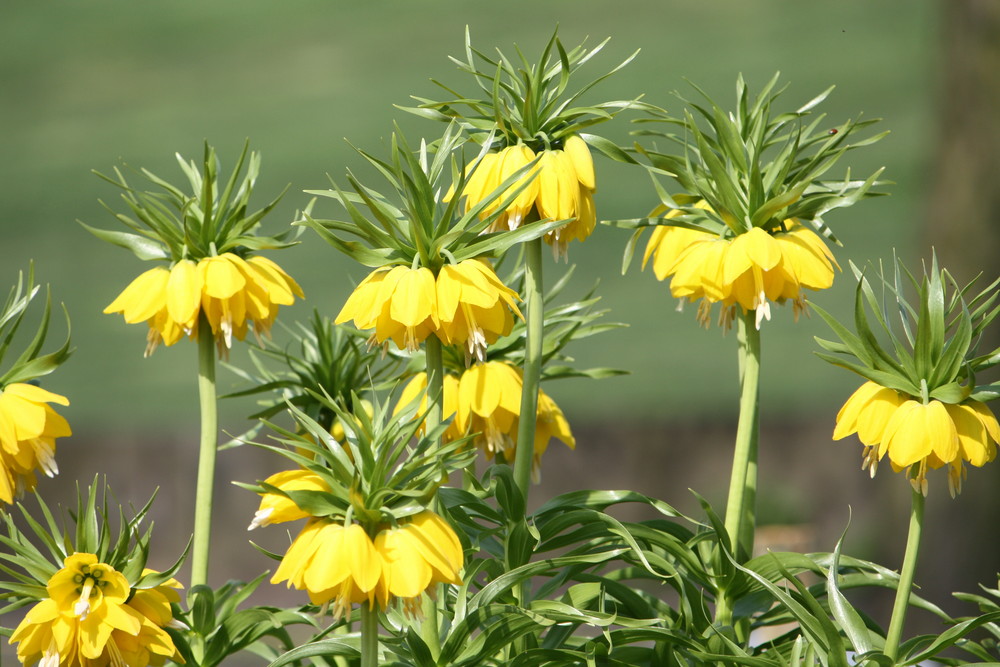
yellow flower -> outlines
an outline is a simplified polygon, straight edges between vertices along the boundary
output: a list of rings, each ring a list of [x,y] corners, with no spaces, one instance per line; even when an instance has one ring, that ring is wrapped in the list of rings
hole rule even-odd
[[[31,608],[11,636],[10,643],[18,643],[17,654],[22,664],[31,665],[40,660],[43,667],[102,667],[109,664],[136,667],[163,664],[166,659],[182,661],[169,636],[161,627],[173,620],[168,603],[180,599],[169,587],[177,585],[173,580],[154,589],[138,591],[131,601],[126,602],[132,592],[124,576],[89,553],[76,553],[64,559],[64,567],[53,575],[47,585],[48,597]]]
[[[161,342],[169,347],[185,336],[196,339],[200,314],[205,316],[222,351],[231,347],[233,337],[243,341],[251,322],[256,336],[268,334],[281,305],[292,305],[295,296],[304,297],[298,284],[271,260],[260,256],[253,256],[245,260],[232,252],[195,261],[187,259],[178,261],[171,268],[157,267],[141,274],[105,309],[105,313],[121,312],[127,323],[147,322],[148,326],[146,356],[150,355]]]
[[[792,301],[796,318],[805,306],[802,288],[817,290],[831,287],[834,276],[834,267],[839,267],[823,240],[814,232],[793,220],[787,220],[785,230],[771,234],[759,227],[731,238],[725,238],[705,231],[669,226],[657,226],[645,249],[643,267],[652,257],[654,273],[659,281],[671,278],[671,292],[674,297],[694,301],[702,299],[698,319],[706,324],[712,303],[721,302],[724,307],[723,317],[727,317],[728,307],[737,305],[746,312],[755,311],[757,328],[764,319],[770,319],[770,302]],[[680,212],[675,209],[666,214],[666,218],[676,217]]]
[[[487,262],[473,259],[442,266],[436,280],[437,311],[440,324],[437,335],[446,344],[465,345],[469,356],[484,361],[486,345],[495,343],[498,337],[510,333],[513,326],[513,312],[524,319],[516,305],[517,293],[503,284]]]
[[[416,350],[421,342],[438,327],[435,280],[432,271],[424,267],[413,269],[403,266],[377,268],[356,287],[335,319],[337,324],[352,320],[359,329],[375,329],[371,341],[382,344],[391,339],[401,349]]]
[[[338,324],[352,320],[359,329],[376,329],[371,338],[372,344],[384,344],[390,339],[401,349],[413,351],[433,332],[445,343],[465,345],[470,355],[480,359],[484,356],[486,345],[509,333],[513,325],[513,313],[522,316],[515,303],[518,295],[501,282],[488,263],[478,260],[466,260],[454,265],[447,264],[442,267],[437,277],[427,268],[412,269],[404,266],[384,267],[375,270],[356,287],[334,321]]]
[[[463,559],[461,545],[453,530],[442,518],[427,510],[400,522],[398,526],[381,528],[373,541],[362,526],[353,523],[345,527],[342,522],[321,518],[311,519],[290,546],[273,577],[272,583],[288,582],[288,586],[307,591],[311,602],[318,605],[332,602],[334,615],[339,618],[348,612],[352,604],[367,602],[385,609],[392,600],[400,598],[408,610],[415,610],[415,600],[434,583],[460,584]]]
[[[0,501],[10,504],[21,491],[34,488],[36,481],[34,471],[39,469],[50,477],[59,472],[55,460],[55,439],[72,435],[67,421],[46,403],[55,403],[66,406],[70,404],[66,398],[29,384],[11,383],[0,392]]]
[[[978,468],[996,457],[996,444],[1000,439],[1000,426],[992,412],[984,403],[972,400],[957,404],[948,404],[932,399],[926,403],[894,390],[869,381],[854,392],[838,413],[833,438],[839,440],[856,432],[865,448],[863,466],[874,476],[879,461],[887,455],[894,471],[917,467],[911,478],[914,488],[927,495],[926,470],[949,465],[949,489],[953,497],[961,491],[961,484],[966,474],[965,461]]]
[[[442,419],[454,418],[444,436],[447,441],[472,433],[477,433],[472,442],[483,450],[490,459],[500,452],[508,463],[514,462],[523,383],[521,370],[503,362],[491,361],[469,367],[460,378],[446,374],[444,379]],[[568,423],[559,407],[544,391],[539,390],[534,443],[533,470],[537,477],[541,458],[552,438],[558,439],[571,448],[575,448],[575,440]],[[426,375],[418,372],[405,387],[400,397],[396,411],[413,401],[426,389]],[[426,395],[421,402],[421,410],[426,410]]]
[[[593,163],[588,146],[578,135],[571,135],[565,141],[562,149],[541,150],[535,168],[525,175],[482,212],[484,218],[497,209],[516,188],[527,181],[527,185],[490,227],[489,231],[518,228],[534,207],[539,218],[548,218],[554,220],[570,220],[566,224],[546,234],[545,241],[552,245],[555,257],[565,256],[569,241],[586,239],[592,232],[597,221],[592,197],[596,187]],[[536,158],[536,154],[525,145],[518,144],[484,156],[470,176],[463,194],[466,198],[466,211],[471,210],[499,187],[502,182]]]
[[[261,526],[307,518],[310,514],[300,509],[289,497],[274,493],[263,493],[260,504],[248,529],[252,530]],[[316,491],[330,491],[329,486],[318,474],[302,469],[279,472],[266,479],[265,483],[285,491],[311,490]]]

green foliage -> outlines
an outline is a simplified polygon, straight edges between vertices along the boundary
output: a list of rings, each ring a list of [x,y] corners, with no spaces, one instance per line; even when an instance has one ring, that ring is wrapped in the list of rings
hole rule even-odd
[[[967,400],[990,400],[998,395],[996,385],[976,386],[976,372],[995,366],[998,350],[977,357],[977,345],[983,331],[1000,313],[997,303],[999,279],[977,293],[973,291],[974,281],[964,286],[959,286],[946,269],[939,269],[935,255],[919,281],[897,260],[890,275],[878,267],[878,284],[883,294],[881,303],[866,275],[857,266],[851,265],[858,282],[855,301],[854,324],[857,333],[852,332],[821,308],[813,306],[841,341],[815,340],[826,351],[818,354],[824,360],[852,371],[873,382],[909,395],[954,404]],[[879,329],[873,332],[866,310],[872,311]],[[911,303],[906,296],[908,288],[916,292],[916,303]],[[889,342],[888,350],[879,339],[879,335]]]
[[[261,160],[259,153],[250,151],[247,141],[230,176],[225,182],[220,181],[219,162],[214,148],[206,143],[201,167],[193,160],[187,161],[178,154],[177,160],[188,182],[188,193],[143,168],[140,174],[157,190],[147,191],[132,188],[119,168],[114,168],[115,178],[94,172],[101,178],[122,190],[122,198],[132,215],[116,213],[109,205],[101,204],[129,229],[129,233],[98,229],[82,223],[85,228],[100,239],[130,250],[141,260],[166,260],[172,263],[182,259],[197,260],[226,252],[244,253],[267,248],[283,248],[294,244],[284,240],[291,234],[290,230],[272,237],[255,236],[253,232],[278,203],[280,196],[255,212],[250,210],[249,201],[259,173]],[[246,168],[241,180],[239,174]]]
[[[48,332],[51,308],[51,297],[47,290],[44,310],[36,332],[28,344],[18,357],[0,377],[0,387],[15,383],[29,382],[50,373],[67,360],[73,351],[70,347],[69,319],[66,313],[67,331],[67,338],[58,350],[47,354],[40,354]],[[25,280],[24,274],[19,272],[17,284],[11,289],[0,313],[0,364],[9,350],[28,310],[40,287],[34,284],[34,273],[32,265]]]
[[[116,518],[108,501],[109,488],[96,476],[86,492],[78,487],[76,509],[68,512],[69,520],[60,523],[39,494],[34,494],[43,520],[35,519],[22,503],[16,505],[31,535],[19,529],[12,514],[3,514],[4,535],[0,535],[0,543],[5,547],[0,553],[0,569],[10,580],[0,580],[0,598],[11,601],[0,610],[0,614],[47,598],[46,586],[53,575],[62,568],[66,558],[76,553],[88,553],[96,555],[99,562],[109,565],[122,574],[132,589],[152,588],[168,581],[178,572],[187,552],[187,548],[172,566],[162,572],[144,572],[149,553],[152,523],[144,531],[139,528],[153,502],[153,498],[129,517],[119,505]],[[117,530],[113,528],[112,518],[117,519]]]
[[[447,122],[457,122],[472,139],[486,149],[499,150],[522,142],[534,151],[560,148],[566,138],[594,125],[611,119],[625,109],[656,110],[653,106],[634,100],[622,100],[588,104],[583,99],[592,88],[620,70],[636,57],[638,50],[616,67],[580,88],[570,92],[569,84],[580,68],[600,52],[608,40],[589,50],[580,45],[567,50],[554,32],[536,62],[529,61],[515,44],[516,58],[510,58],[498,49],[494,59],[472,46],[470,32],[467,27],[465,38],[465,59],[451,58],[461,71],[473,77],[481,97],[463,95],[434,80],[437,85],[454,97],[443,101],[413,96],[421,104],[416,107],[400,107],[422,117]],[[588,143],[605,152],[609,143],[591,135],[584,135]],[[614,146],[614,156],[619,152]]]
[[[363,151],[357,151],[380,172],[392,189],[392,199],[363,184],[349,171],[347,177],[354,191],[346,192],[334,184],[334,190],[309,190],[310,194],[332,199],[341,204],[350,216],[350,221],[315,219],[307,212],[298,224],[309,226],[334,247],[364,266],[377,267],[397,264],[426,267],[436,272],[446,260],[455,263],[475,257],[499,255],[515,244],[538,238],[565,222],[561,221],[533,222],[509,231],[483,233],[530,181],[514,186],[534,166],[534,162],[518,170],[464,214],[460,214],[459,200],[474,168],[486,153],[485,147],[467,170],[461,152],[464,141],[457,124],[450,124],[441,139],[430,146],[423,140],[415,152],[397,126],[392,138],[390,161],[386,162]],[[342,234],[360,238],[366,245],[344,238]],[[356,204],[364,205],[371,217],[366,216]],[[483,212],[498,202],[495,210],[488,214]]]

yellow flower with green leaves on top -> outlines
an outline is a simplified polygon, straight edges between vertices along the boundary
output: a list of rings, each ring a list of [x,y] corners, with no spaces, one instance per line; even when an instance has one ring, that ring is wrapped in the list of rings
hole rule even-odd
[[[653,109],[637,100],[601,102],[584,106],[575,103],[582,92],[568,87],[583,64],[599,53],[604,43],[589,51],[581,45],[567,50],[554,33],[536,62],[529,62],[519,53],[520,58],[508,60],[502,53],[497,61],[475,49],[466,34],[466,60],[454,60],[463,71],[474,76],[484,94],[477,99],[477,94],[440,101],[414,97],[421,105],[407,110],[423,117],[457,123],[486,151],[470,169],[467,185],[457,198],[464,198],[466,211],[478,211],[483,218],[495,216],[488,230],[516,229],[527,221],[543,219],[561,222],[543,237],[551,245],[555,258],[566,257],[570,241],[583,241],[593,232],[596,222],[593,196],[597,186],[590,145],[616,159],[633,160],[609,141],[582,131],[610,119],[625,109]],[[490,194],[499,189],[505,194],[499,200]],[[630,62],[634,54],[610,73]]]
[[[566,138],[561,148],[540,149],[534,167],[508,188],[504,195],[515,197],[493,222],[488,230],[515,229],[533,215],[537,218],[569,221],[545,235],[544,240],[551,245],[556,256],[565,256],[568,243],[574,240],[583,241],[592,233],[596,224],[596,216],[593,199],[596,187],[593,162],[589,148],[580,136],[574,134]],[[472,210],[506,181],[535,161],[536,153],[526,145],[519,143],[485,155],[474,169],[463,193],[466,211]],[[499,209],[501,203],[494,199],[479,214],[485,218]]]
[[[27,666],[40,661],[43,667],[97,667],[101,665],[127,665],[134,667],[162,664],[168,659],[183,663],[170,637],[163,628],[173,619],[168,602],[180,600],[172,589],[178,585],[174,580],[145,591],[133,591],[125,577],[108,564],[99,562],[93,553],[74,553],[64,560],[63,567],[50,578],[47,587],[48,597],[31,608],[11,636],[10,643],[16,643],[18,659]]]
[[[23,491],[35,489],[37,470],[51,478],[59,472],[55,457],[57,439],[73,434],[68,423],[51,404],[69,406],[67,397],[41,388],[39,379],[54,370],[71,355],[69,335],[59,350],[46,354],[41,354],[50,321],[50,305],[47,298],[38,328],[14,363],[0,374],[0,505],[11,504]],[[29,307],[41,287],[34,285],[33,270],[29,269],[27,281],[22,273],[0,311],[0,338],[5,341],[0,347],[0,363],[11,348],[11,343],[23,323]]]
[[[938,269],[936,257],[919,281],[901,264],[888,276],[879,270],[883,290],[900,314],[903,337],[894,332],[866,276],[852,264],[858,283],[855,311],[856,333],[847,329],[820,307],[815,309],[839,336],[840,342],[817,339],[824,350],[819,357],[860,374],[867,380],[847,400],[837,415],[833,438],[837,441],[856,433],[863,446],[863,466],[873,477],[880,461],[887,458],[895,471],[905,470],[915,490],[926,496],[928,471],[948,466],[949,491],[953,497],[959,493],[966,475],[966,463],[978,468],[995,458],[1000,435],[1000,425],[985,401],[1000,397],[1000,385],[976,385],[977,375],[1000,361],[996,352],[983,356],[976,354],[976,345],[984,328],[996,318],[999,279],[976,295],[971,284],[960,288],[947,271]],[[890,344],[886,347],[869,325],[865,305],[874,313],[881,333]],[[918,303],[912,305],[903,294],[908,283],[918,291]]]
[[[126,233],[85,227],[99,238],[131,250],[141,260],[166,262],[137,276],[103,312],[122,313],[126,322],[148,324],[146,357],[161,343],[170,346],[185,337],[197,339],[200,320],[208,324],[222,354],[231,348],[233,337],[241,341],[252,326],[255,336],[267,335],[281,306],[290,305],[304,294],[298,284],[272,260],[255,254],[258,250],[287,247],[286,232],[270,238],[254,234],[263,217],[277,204],[277,199],[258,211],[248,210],[249,200],[259,172],[260,157],[245,146],[228,182],[220,182],[214,149],[206,145],[202,168],[177,156],[189,182],[191,195],[144,171],[147,179],[165,192],[145,192],[134,189],[116,169],[116,179],[104,178],[123,190],[123,196],[134,217],[116,215],[132,232]],[[237,188],[238,176],[245,166],[247,171]]]
[[[612,224],[635,230],[624,255],[627,266],[643,229],[651,225],[655,229],[645,248],[643,265],[652,260],[654,274],[661,281],[669,278],[672,295],[683,300],[699,301],[698,319],[707,325],[713,304],[721,303],[720,323],[728,326],[735,314],[754,313],[757,328],[771,317],[771,303],[792,302],[796,318],[805,307],[805,291],[830,288],[837,264],[827,244],[839,244],[824,220],[827,213],[873,195],[881,169],[864,180],[822,178],[846,152],[877,141],[883,134],[857,139],[858,132],[877,121],[852,119],[831,128],[808,116],[828,96],[830,89],[792,112],[776,113],[776,76],[752,99],[742,76],[737,80],[737,108],[727,112],[705,95],[705,103],[689,103],[683,118],[671,118],[664,112],[654,112],[658,120],[683,130],[642,132],[683,145],[683,151],[674,155],[639,146],[635,149],[648,160],[654,180],[667,173],[680,185],[681,194],[671,195],[657,183],[658,205],[647,218],[617,221]]]
[[[438,437],[446,427],[443,423],[426,433],[418,433],[423,417],[415,418],[416,404],[391,417],[388,404],[373,400],[366,411],[361,400],[354,400],[352,413],[325,396],[317,400],[334,412],[343,430],[343,441],[336,441],[326,429],[295,406],[290,407],[301,433],[275,428],[288,449],[278,451],[301,468],[279,473],[255,485],[241,485],[263,496],[251,527],[303,519],[307,522],[289,546],[271,580],[306,592],[314,605],[330,605],[336,618],[347,614],[354,603],[384,610],[398,601],[406,612],[416,611],[418,598],[436,583],[460,584],[464,560],[461,542],[441,513],[430,508],[435,492],[451,471],[468,466],[475,455],[460,451],[463,441],[438,445]]]

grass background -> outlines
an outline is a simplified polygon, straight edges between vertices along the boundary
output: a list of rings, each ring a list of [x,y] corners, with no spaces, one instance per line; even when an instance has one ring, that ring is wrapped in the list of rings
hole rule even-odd
[[[472,88],[445,56],[461,53],[465,25],[481,50],[517,45],[536,55],[557,24],[564,43],[612,41],[586,72],[596,77],[640,48],[639,58],[594,93],[610,100],[644,95],[647,100],[679,113],[672,91],[693,92],[684,79],[696,82],[726,107],[732,104],[738,71],[757,89],[777,70],[790,85],[785,103],[792,108],[832,84],[838,85],[826,108],[833,125],[858,114],[884,118],[890,137],[851,158],[858,174],[885,165],[893,195],[828,217],[847,248],[837,253],[842,264],[886,256],[894,246],[909,256],[915,248],[933,128],[932,78],[936,61],[932,5],[925,1],[809,3],[776,0],[754,3],[602,2],[395,2],[361,3],[244,1],[131,3],[103,0],[50,7],[16,0],[5,4],[0,53],[2,148],[0,187],[6,282],[33,259],[38,275],[69,308],[77,354],[46,385],[73,397],[68,415],[79,430],[183,428],[193,410],[194,346],[180,345],[141,360],[144,331],[100,312],[135,275],[151,266],[90,236],[75,221],[113,229],[118,224],[97,200],[123,211],[114,188],[90,174],[124,163],[178,182],[182,177],[172,155],[199,158],[205,139],[218,147],[226,169],[247,137],[263,157],[259,205],[288,185],[289,193],[265,225],[265,232],[283,230],[308,199],[302,190],[327,186],[327,174],[342,182],[347,167],[367,173],[348,142],[381,156],[395,118],[409,137],[436,137],[444,128],[397,110],[412,95],[434,95],[431,77]],[[551,389],[568,413],[594,420],[729,414],[735,395],[735,337],[698,329],[691,308],[679,316],[666,288],[634,263],[628,275],[619,274],[626,231],[601,227],[587,243],[571,248],[580,293],[599,278],[603,305],[630,328],[586,341],[573,350],[582,365],[613,365],[630,370],[632,375],[600,382],[572,381]],[[796,360],[765,368],[764,409],[828,415],[856,380],[813,359],[811,334],[825,333],[817,317],[793,327],[789,312],[780,312],[764,333],[764,360]],[[363,272],[308,231],[292,251],[270,254],[304,285],[307,301],[282,313],[281,320],[304,319],[312,307],[333,316]],[[598,215],[606,220],[644,215],[654,203],[653,187],[641,171],[602,159],[598,164]],[[815,298],[831,311],[845,313],[852,287],[842,279],[834,289]],[[622,117],[605,131],[624,143],[631,126]],[[337,215],[333,202],[320,202],[319,214]],[[247,408],[230,405],[226,413],[237,420]],[[222,389],[236,380],[222,372]],[[550,263],[550,277],[564,270]]]

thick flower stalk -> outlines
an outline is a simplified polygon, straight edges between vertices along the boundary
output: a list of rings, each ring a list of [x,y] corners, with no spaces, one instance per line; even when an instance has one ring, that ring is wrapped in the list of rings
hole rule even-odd
[[[162,343],[169,346],[186,336],[198,342],[198,382],[201,419],[194,525],[192,584],[197,585],[207,582],[216,454],[218,435],[215,377],[216,354],[227,356],[234,338],[243,340],[251,326],[257,339],[268,334],[280,307],[304,296],[298,284],[273,261],[253,254],[257,250],[291,246],[284,239],[289,231],[271,238],[254,234],[264,216],[277,204],[277,199],[258,211],[249,211],[249,201],[259,172],[260,158],[245,146],[228,181],[220,181],[215,150],[206,144],[201,169],[177,156],[189,183],[190,194],[145,171],[144,176],[161,191],[147,192],[134,189],[117,170],[117,179],[104,178],[124,191],[122,195],[134,218],[120,213],[115,216],[130,229],[129,233],[86,228],[100,238],[131,250],[139,259],[167,262],[140,275],[103,312],[122,313],[127,323],[147,323],[146,357]]]
[[[385,345],[391,340],[398,348],[414,352],[429,335],[434,334],[445,344],[464,345],[470,358],[483,359],[487,345],[510,333],[514,323],[514,315],[522,316],[516,304],[517,293],[502,283],[488,262],[471,259],[453,264],[443,264],[436,275],[429,269],[400,266],[377,268],[355,288],[334,322],[338,324],[352,320],[360,330],[375,329],[369,343]]]
[[[442,418],[451,421],[443,435],[448,442],[472,434],[471,443],[484,452],[489,460],[500,454],[508,464],[516,460],[516,447],[522,399],[523,383],[520,369],[502,361],[488,361],[471,367],[459,375],[445,374]],[[543,391],[539,390],[533,441],[532,471],[535,478],[539,475],[541,459],[553,438],[574,449],[576,442],[567,420],[558,405]],[[421,410],[426,408],[426,374],[418,373],[407,384],[400,396],[396,411],[419,399]]]
[[[213,337],[222,352],[231,348],[233,338],[243,341],[251,325],[256,337],[267,336],[278,313],[279,306],[293,304],[295,297],[303,298],[303,292],[297,283],[272,261],[262,256],[253,256],[245,259],[234,253],[229,252],[204,258],[197,262],[187,259],[179,260],[171,268],[156,267],[140,275],[105,309],[105,313],[122,313],[127,323],[148,323],[146,356],[152,354],[160,343],[170,346],[185,337],[197,341],[199,317],[203,315],[210,325]]]

